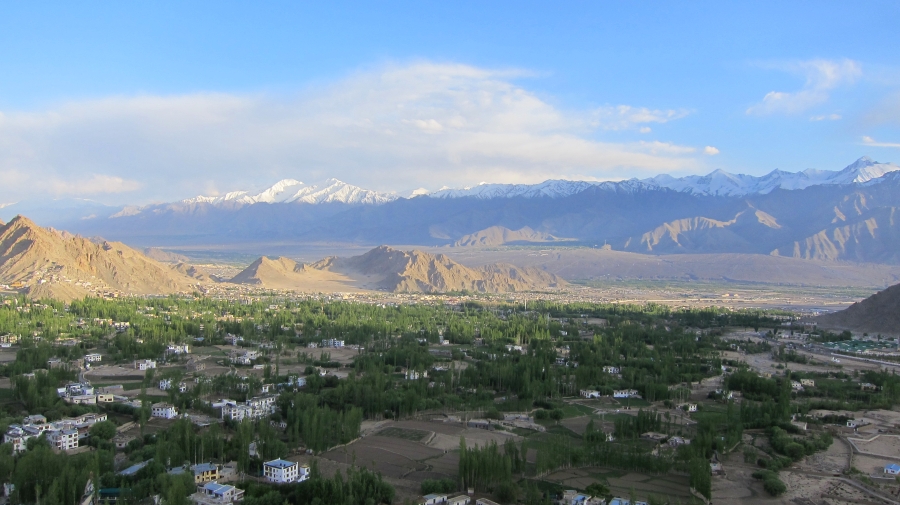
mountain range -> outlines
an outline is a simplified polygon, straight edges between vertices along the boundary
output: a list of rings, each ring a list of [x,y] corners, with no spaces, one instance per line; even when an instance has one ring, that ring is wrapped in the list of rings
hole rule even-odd
[[[104,241],[96,243],[82,237],[65,232],[41,227],[24,217],[18,216],[0,227],[0,283],[8,289],[14,289],[34,297],[48,297],[66,299],[79,298],[88,295],[126,294],[131,295],[166,294],[178,292],[189,292],[197,281],[168,267],[121,243]]]
[[[476,267],[466,267],[442,254],[433,255],[420,251],[402,251],[386,246],[380,246],[360,255],[347,258],[329,257],[311,264],[299,264],[290,259],[281,257],[274,259],[261,257],[233,278],[229,282],[272,288],[329,291],[379,290],[393,292],[424,293],[438,293],[460,291],[491,293],[543,290],[565,286],[566,282],[555,275],[533,267],[521,268],[506,264],[493,264]]]
[[[90,295],[116,296],[185,293],[210,285],[223,283],[252,285],[260,288],[322,292],[380,290],[395,292],[428,292],[469,291],[493,293],[542,290],[565,286],[566,282],[553,274],[532,267],[520,268],[506,264],[493,264],[476,267],[466,267],[443,255],[434,255],[418,251],[400,251],[383,245],[361,255],[348,258],[330,257],[311,264],[299,264],[288,258],[259,258],[232,279],[220,279],[195,266],[179,261],[184,258],[155,249],[148,249],[146,254],[119,243],[100,240],[96,242],[67,232],[41,227],[24,217],[18,215],[8,223],[0,223],[0,290],[21,292],[36,298],[45,297],[69,300]]]
[[[900,206],[900,166],[863,157],[840,171],[808,170],[794,173],[777,170],[760,177],[715,171],[705,176],[671,177],[663,174],[649,179],[606,182],[552,180],[533,185],[484,184],[469,188],[441,190],[408,198],[367,190],[332,179],[311,185],[288,179],[258,193],[242,191],[214,197],[196,197],[176,202],[139,207],[109,208],[102,212],[93,204],[86,215],[66,211],[67,219],[46,220],[43,224],[64,227],[86,236],[100,236],[146,246],[168,246],[263,242],[384,244],[388,243],[424,246],[492,247],[512,243],[548,243],[565,236],[569,244],[651,254],[750,253],[832,261],[900,263],[900,239],[896,211]],[[12,205],[0,210],[0,216],[6,217],[18,206]]]

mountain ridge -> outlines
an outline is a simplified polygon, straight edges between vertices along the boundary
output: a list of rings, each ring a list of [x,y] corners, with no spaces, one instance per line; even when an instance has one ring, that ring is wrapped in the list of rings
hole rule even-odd
[[[65,232],[40,227],[23,216],[17,216],[0,228],[0,283],[21,289],[30,296],[51,296],[64,299],[71,299],[98,292],[120,292],[126,294],[150,294],[184,292],[189,291],[194,283],[191,279],[149,258],[122,243],[105,241],[99,243]]]
[[[488,293],[496,293],[553,289],[566,285],[565,281],[554,275],[535,268],[522,268],[507,264],[493,264],[474,268],[466,267],[442,254],[430,254],[415,250],[403,251],[387,246],[379,246],[361,255],[347,258],[329,257],[310,264],[301,264],[284,257],[273,259],[261,257],[229,281],[240,284],[249,284],[267,288],[298,289],[321,287],[323,282],[343,283],[338,287],[396,292],[421,293],[439,293],[455,291],[470,291]]]
[[[861,332],[878,333],[892,335],[900,334],[900,284],[896,284],[842,310],[834,313],[821,315],[813,319],[823,328]]]

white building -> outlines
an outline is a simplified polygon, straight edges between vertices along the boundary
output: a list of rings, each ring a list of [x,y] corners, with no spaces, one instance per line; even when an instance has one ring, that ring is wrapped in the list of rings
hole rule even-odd
[[[699,409],[698,408],[697,404],[690,403],[686,403],[679,405],[679,409],[680,408],[688,412],[695,412]]]
[[[448,497],[446,494],[429,494],[424,496],[424,500],[422,505],[435,505],[440,504],[446,501]]]
[[[231,360],[234,364],[247,365],[251,365],[254,360],[258,359],[259,355],[258,351],[249,350],[239,354],[232,356]]]
[[[158,367],[155,361],[147,359],[142,360],[134,361],[134,368],[140,370],[145,371],[143,370],[154,369]]]
[[[892,476],[900,475],[900,465],[899,465],[895,463],[891,463],[893,464],[886,465],[884,468],[884,474],[889,475],[894,475]]]
[[[251,418],[257,419],[271,415],[275,412],[275,404],[276,396],[272,395],[272,396],[253,397],[246,401],[246,405],[252,409]]]
[[[627,389],[625,390],[614,390],[613,395],[614,398],[640,398],[638,391],[633,389]]]
[[[274,413],[276,408],[275,405],[276,396],[272,395],[270,396],[256,397],[248,399],[243,405],[233,400],[224,399],[219,402],[212,404],[213,408],[221,408],[221,418],[239,422],[245,419],[260,419],[268,416]]]
[[[97,353],[92,353],[85,355],[85,357],[84,358],[86,362],[101,362],[102,360],[102,355],[101,355]]]
[[[583,398],[592,399],[600,398],[602,394],[598,391],[594,390],[582,390],[581,389],[580,394]]]
[[[230,334],[227,334],[225,338],[224,339],[227,343],[233,346],[236,346],[239,342],[243,341],[243,337],[238,336]]]
[[[300,480],[299,464],[296,462],[292,462],[281,459],[264,462],[264,476],[269,482],[280,483],[288,483]]]
[[[619,374],[620,372],[620,368],[615,366],[604,366],[603,368],[603,372],[609,374]]]
[[[172,388],[172,383],[171,379],[163,379],[159,381],[159,389],[164,391]]]
[[[168,345],[166,352],[169,354],[173,354],[177,355],[182,354],[190,354],[189,345],[185,344],[186,345]]]
[[[166,403],[157,403],[152,405],[151,409],[151,413],[152,417],[155,417],[167,419],[172,419],[176,418],[178,414],[176,409],[173,405]]]
[[[33,437],[40,436],[44,431],[38,427],[32,426],[25,426],[11,425],[8,430],[4,435],[3,440],[4,443],[10,443],[14,453],[26,450],[27,445],[27,440]]]
[[[344,348],[344,341],[336,339],[323,339],[321,343],[321,347],[332,348]]]
[[[428,376],[427,371],[407,370],[406,375],[405,374],[407,380],[417,380],[421,378],[427,378]]]
[[[78,430],[73,428],[72,429],[56,430],[47,432],[46,436],[48,441],[52,447],[59,451],[67,451],[78,447]]]
[[[243,404],[238,404],[236,401],[228,400],[221,407],[221,418],[239,422],[246,418],[251,418],[252,410],[251,408]]]

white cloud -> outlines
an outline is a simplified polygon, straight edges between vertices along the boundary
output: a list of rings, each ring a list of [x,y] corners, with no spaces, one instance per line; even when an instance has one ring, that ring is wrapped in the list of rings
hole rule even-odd
[[[867,136],[862,136],[862,144],[869,146],[878,147],[900,148],[900,143],[882,142],[877,141],[871,137]]]
[[[784,65],[776,65],[774,68],[805,76],[805,84],[799,91],[791,92],[772,91],[766,94],[761,102],[750,107],[746,110],[746,114],[757,115],[786,114],[795,114],[825,102],[829,99],[830,91],[841,85],[855,81],[862,73],[860,63],[847,59],[837,61],[816,59]]]
[[[704,154],[712,156],[720,153],[720,151],[718,148],[711,146],[707,146],[703,149]]]
[[[689,113],[677,110],[654,110],[624,106],[596,110],[574,111],[557,108],[511,80],[522,73],[489,70],[463,65],[420,63],[360,73],[289,96],[210,93],[170,96],[121,96],[67,103],[46,111],[0,113],[0,201],[41,194],[124,194],[132,203],[175,199],[206,192],[223,192],[267,184],[286,176],[309,182],[334,177],[374,189],[389,190],[406,187],[472,184],[481,180],[522,183],[535,182],[568,174],[605,179],[647,175],[664,171],[684,171],[698,167],[694,148],[659,142],[605,142],[597,138],[604,131],[672,121]]]
[[[664,110],[633,107],[626,105],[600,107],[594,111],[592,125],[607,130],[622,130],[638,128],[641,133],[648,133],[651,128],[642,125],[653,123],[661,124],[680,119],[689,115],[691,111],[684,109],[672,109]]]
[[[824,120],[833,121],[842,119],[841,115],[832,113],[834,114],[818,115],[810,117],[810,121],[826,121]]]

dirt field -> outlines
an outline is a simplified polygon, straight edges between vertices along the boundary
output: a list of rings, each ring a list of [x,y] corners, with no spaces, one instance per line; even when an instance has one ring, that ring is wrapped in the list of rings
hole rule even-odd
[[[693,499],[689,491],[689,482],[687,477],[669,474],[665,475],[651,475],[632,472],[614,471],[602,468],[585,467],[554,472],[546,476],[543,480],[557,483],[567,488],[584,489],[591,484],[605,480],[609,483],[612,493],[619,496],[628,496],[633,489],[638,499],[647,497],[651,494],[688,503]]]
[[[848,439],[858,452],[872,456],[879,457],[882,462],[882,466],[889,462],[884,460],[886,458],[892,461],[896,461],[900,462],[900,436],[894,435],[877,435],[867,439],[852,437]]]
[[[382,421],[364,423],[361,432],[365,435],[351,444],[323,453],[319,459],[334,468],[345,468],[354,463],[380,472],[397,490],[401,502],[407,497],[417,500],[421,482],[426,479],[453,478],[457,472],[459,459],[458,452],[461,437],[465,437],[468,447],[479,446],[495,441],[500,445],[509,439],[519,440],[518,436],[509,433],[466,428],[459,424],[422,421]]]

